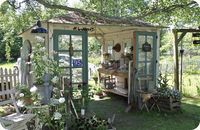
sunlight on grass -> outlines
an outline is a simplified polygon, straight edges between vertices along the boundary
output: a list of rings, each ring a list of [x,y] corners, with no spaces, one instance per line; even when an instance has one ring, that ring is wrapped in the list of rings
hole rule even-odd
[[[193,105],[200,106],[200,99],[198,98],[189,98],[183,97],[182,99],[182,103],[190,104]]]
[[[13,63],[0,63],[0,68],[13,68],[15,64],[15,62]]]

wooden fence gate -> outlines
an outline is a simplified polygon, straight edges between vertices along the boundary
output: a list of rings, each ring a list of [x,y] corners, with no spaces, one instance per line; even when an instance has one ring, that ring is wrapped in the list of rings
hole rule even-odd
[[[18,69],[15,68],[11,69],[6,69],[0,68],[0,92],[2,92],[6,90],[14,88],[18,84],[19,80],[19,76],[18,73],[19,75]],[[5,95],[1,95],[0,98],[0,100],[4,100],[9,98],[10,96],[6,94]]]

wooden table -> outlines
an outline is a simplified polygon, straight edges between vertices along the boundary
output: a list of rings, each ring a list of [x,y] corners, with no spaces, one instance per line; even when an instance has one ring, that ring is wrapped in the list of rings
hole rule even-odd
[[[99,68],[98,71],[98,80],[99,84],[101,79],[102,79],[102,74],[107,75],[111,76],[109,77],[112,78],[114,76],[118,76],[124,78],[125,80],[125,82],[128,82],[128,71],[123,71],[111,69]],[[117,86],[119,87],[116,86],[115,88],[111,89],[105,89],[105,91],[110,92],[126,97],[128,97],[128,87],[126,88],[121,87]],[[128,85],[128,83],[125,83],[126,84]]]
[[[117,76],[121,77],[128,78],[128,71],[123,71],[111,69],[99,68],[98,70],[99,74],[99,78],[101,78],[101,74],[104,74],[113,76]]]

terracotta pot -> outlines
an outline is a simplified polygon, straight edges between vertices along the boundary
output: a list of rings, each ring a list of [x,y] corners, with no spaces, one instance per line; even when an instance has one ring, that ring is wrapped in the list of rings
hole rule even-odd
[[[23,97],[24,104],[29,105],[31,105],[33,102],[34,101],[30,98],[25,97],[24,99]]]

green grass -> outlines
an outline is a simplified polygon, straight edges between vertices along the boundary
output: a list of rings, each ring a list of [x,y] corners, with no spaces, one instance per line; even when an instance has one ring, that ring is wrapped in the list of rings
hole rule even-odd
[[[13,68],[16,62],[12,62],[14,63],[0,63],[0,68]]]
[[[183,89],[182,88],[183,95],[190,97],[195,97],[200,96],[200,74],[191,74],[183,73],[183,78],[182,83],[183,83],[182,87]],[[172,73],[171,75],[170,73],[167,77],[169,81],[169,83],[168,81],[169,86],[174,86],[174,81]]]
[[[113,117],[112,116],[114,113],[116,116],[114,123],[114,125],[117,129],[118,130],[191,130],[195,128],[199,124],[200,120],[200,99],[184,98],[182,102],[182,107],[181,112],[168,113],[152,111],[151,112],[141,111],[135,109],[131,111],[128,113],[124,112],[127,106],[127,100],[124,98],[115,95],[109,94],[108,96],[101,100],[95,101],[96,100],[92,100],[89,104],[89,113],[96,114],[96,115],[105,118]]]

